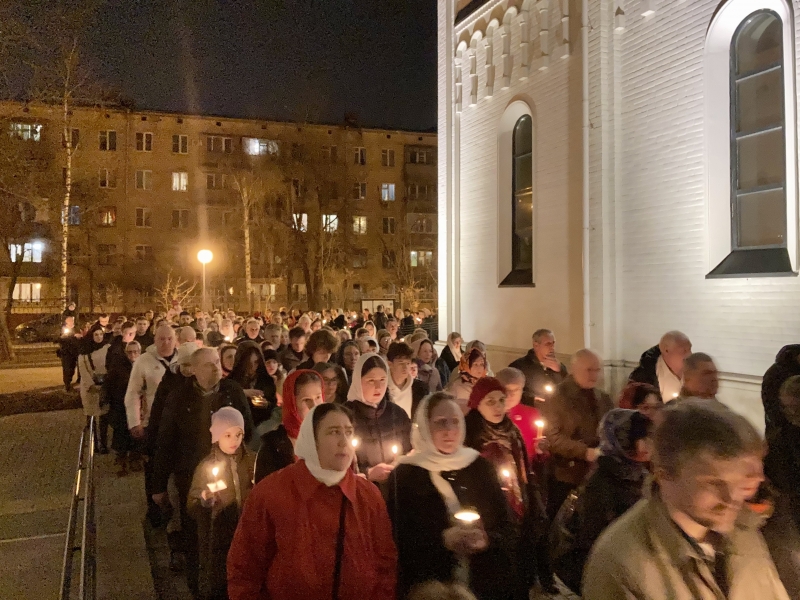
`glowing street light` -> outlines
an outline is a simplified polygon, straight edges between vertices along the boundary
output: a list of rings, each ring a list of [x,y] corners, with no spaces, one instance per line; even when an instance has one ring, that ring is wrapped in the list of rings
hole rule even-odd
[[[203,249],[198,252],[197,257],[198,261],[202,264],[202,299],[203,309],[207,310],[206,277],[206,264],[210,262],[213,258],[213,253],[207,249]]]

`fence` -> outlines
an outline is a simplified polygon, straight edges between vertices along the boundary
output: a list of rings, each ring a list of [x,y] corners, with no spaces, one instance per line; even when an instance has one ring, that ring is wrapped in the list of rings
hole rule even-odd
[[[59,600],[68,600],[73,597],[78,600],[94,600],[96,595],[96,532],[94,499],[94,444],[96,432],[95,418],[90,416],[81,436],[76,475],[68,522],[63,560]],[[80,553],[79,564],[80,571],[79,575],[78,596],[73,596],[73,570],[76,553]],[[81,519],[80,543],[76,546],[76,538],[79,507],[82,503]]]

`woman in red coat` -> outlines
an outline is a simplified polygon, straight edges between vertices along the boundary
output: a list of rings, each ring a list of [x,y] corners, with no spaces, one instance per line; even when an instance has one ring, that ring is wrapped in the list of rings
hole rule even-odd
[[[354,474],[350,467],[354,458],[352,413],[339,404],[323,404],[314,408],[303,422],[294,448],[298,462],[266,477],[254,487],[244,507],[228,556],[228,593],[230,600],[311,600],[332,598],[336,600],[395,600],[397,553],[385,504],[377,487]]]

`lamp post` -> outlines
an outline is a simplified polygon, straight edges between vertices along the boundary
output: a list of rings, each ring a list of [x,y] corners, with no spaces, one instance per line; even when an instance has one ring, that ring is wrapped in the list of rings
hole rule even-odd
[[[207,310],[206,276],[206,264],[210,262],[213,258],[213,253],[207,249],[203,249],[198,252],[197,257],[198,261],[202,264],[202,300],[203,310]]]

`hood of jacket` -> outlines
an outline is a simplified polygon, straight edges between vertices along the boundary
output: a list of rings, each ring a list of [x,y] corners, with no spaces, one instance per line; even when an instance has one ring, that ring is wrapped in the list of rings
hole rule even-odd
[[[656,369],[656,364],[661,355],[660,347],[657,345],[652,347],[647,350],[641,355],[639,365],[642,367],[649,369]]]
[[[798,364],[798,356],[800,356],[800,343],[783,346],[776,356],[775,361],[776,363],[784,365]]]

